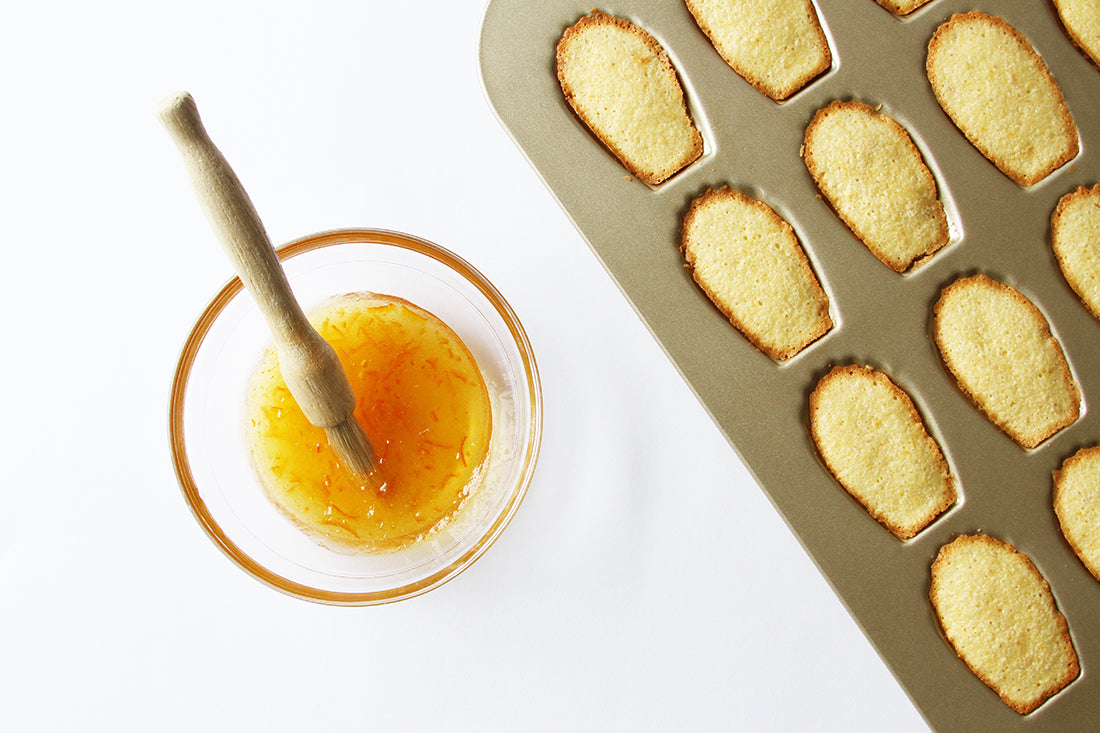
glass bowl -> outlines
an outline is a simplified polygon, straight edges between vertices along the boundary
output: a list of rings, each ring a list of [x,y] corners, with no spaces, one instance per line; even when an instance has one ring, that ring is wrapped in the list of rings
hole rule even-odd
[[[244,432],[247,384],[271,338],[261,315],[238,278],[229,282],[205,309],[186,342],[175,373],[170,402],[170,438],[176,473],[186,500],[205,532],[235,563],[260,581],[291,595],[317,602],[344,605],[373,605],[417,596],[451,579],[478,559],[502,532],[521,504],[535,467],[541,439],[542,406],[541,389],[532,348],[515,313],[489,281],[460,257],[426,240],[395,232],[365,229],[331,231],[298,239],[277,250],[296,296],[307,312],[336,295],[353,292],[371,292],[403,298],[435,314],[456,332],[473,353],[488,386],[492,403],[493,425],[484,482],[443,530],[400,551],[365,555],[346,554],[326,548],[298,528],[269,501],[252,467]]]

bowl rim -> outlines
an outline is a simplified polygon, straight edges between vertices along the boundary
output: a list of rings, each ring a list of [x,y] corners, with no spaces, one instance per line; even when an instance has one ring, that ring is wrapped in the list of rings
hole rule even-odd
[[[169,410],[169,433],[174,471],[187,504],[205,532],[218,548],[243,570],[264,584],[295,597],[324,604],[360,606],[388,603],[418,596],[445,583],[458,575],[488,550],[509,523],[522,503],[534,472],[541,445],[542,421],[542,393],[534,351],[518,317],[503,296],[488,279],[464,259],[447,249],[420,237],[392,230],[368,228],[347,228],[329,230],[301,237],[275,248],[281,262],[315,250],[342,244],[361,243],[395,246],[431,258],[453,270],[482,294],[505,323],[521,359],[528,386],[529,414],[522,471],[504,506],[478,540],[447,564],[424,578],[395,588],[378,591],[333,591],[290,580],[270,570],[243,550],[219,524],[202,497],[190,467],[184,433],[184,405],[190,374],[203,342],[221,312],[244,288],[238,276],[227,282],[205,307],[188,335],[178,359],[171,387]]]

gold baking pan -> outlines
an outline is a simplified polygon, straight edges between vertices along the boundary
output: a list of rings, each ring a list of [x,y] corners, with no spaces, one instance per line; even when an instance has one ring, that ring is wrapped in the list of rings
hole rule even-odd
[[[1050,248],[1050,215],[1062,194],[1100,181],[1100,71],[1071,43],[1048,0],[934,0],[906,18],[897,17],[870,0],[819,0],[815,2],[834,56],[831,69],[784,102],[776,103],[755,90],[725,65],[680,0],[617,0],[598,9],[629,19],[649,32],[668,50],[705,141],[704,157],[656,188],[633,179],[574,115],[557,86],[553,51],[562,31],[593,7],[575,0],[490,0],[481,32],[480,63],[486,92],[500,119],[759,483],[928,722],[936,730],[1086,730],[1100,727],[1100,587],[1063,538],[1051,506],[1052,471],[1077,449],[1100,441],[1100,326],[1066,285]],[[959,534],[979,531],[998,536],[1029,556],[1044,575],[1069,626],[1083,670],[1077,680],[1028,716],[1015,713],[969,671],[943,638],[928,600],[929,568],[940,547]],[[926,46],[937,26],[953,14],[975,9],[1003,17],[1031,42],[1058,81],[1077,126],[1081,151],[1074,160],[1034,186],[1023,189],[1000,172],[965,139],[937,104],[924,72]],[[930,336],[931,308],[941,288],[956,277],[980,271],[1017,287],[1041,309],[1062,345],[1083,396],[1081,418],[1032,451],[1022,450],[970,405],[943,367]],[[707,188],[727,184],[764,201],[794,227],[831,301],[833,331],[781,365],[753,348],[723,317],[692,280],[679,251],[679,224],[691,200]],[[807,399],[814,384],[832,365],[855,362],[877,366],[908,391],[958,479],[959,502],[912,540],[898,541],[853,500],[824,468],[809,437]],[[816,110],[833,100],[854,98],[880,107],[907,128],[937,179],[952,228],[952,239],[940,253],[908,274],[899,275],[876,260],[820,197],[799,155],[803,132]]]

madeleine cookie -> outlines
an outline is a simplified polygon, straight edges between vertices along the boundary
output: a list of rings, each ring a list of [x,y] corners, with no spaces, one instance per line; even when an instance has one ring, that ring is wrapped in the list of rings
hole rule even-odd
[[[1051,236],[1053,250],[1066,280],[1093,316],[1100,320],[1100,183],[1089,189],[1081,187],[1062,197],[1052,215],[1051,222]]]
[[[906,15],[921,7],[929,2],[929,0],[876,0],[881,6],[889,10],[897,15]]]
[[[1093,576],[1100,581],[1100,446],[1092,446],[1080,450],[1065,461],[1053,475],[1054,484],[1053,505],[1063,533],[1069,543]]]
[[[701,156],[703,148],[702,137],[690,118],[678,77],[666,52],[652,36],[629,21],[594,10],[565,31],[556,49],[557,76],[566,100],[595,135],[623,164],[634,176],[651,185],[659,184]]]
[[[859,101],[835,101],[817,111],[804,133],[803,160],[815,182],[839,216],[878,259],[896,271],[903,272],[941,248],[949,239],[948,224],[934,178],[906,130],[891,117]]]
[[[885,374],[870,368],[852,365],[834,368],[819,381],[809,399],[812,438],[825,465],[841,485],[866,508],[869,513],[900,539],[912,538],[937,516],[955,503],[956,495],[954,481],[939,446],[930,436],[910,397]]]
[[[829,45],[811,0],[686,0],[686,5],[699,26],[728,65],[760,92],[775,100],[784,100],[830,67],[831,61]]]
[[[1100,0],[1052,0],[1055,6],[1066,32],[1074,43],[1096,66],[1100,67]]]
[[[933,311],[933,337],[945,364],[962,391],[998,427],[1024,448],[1032,448],[1075,421],[1080,413],[1080,395],[1058,341],[1054,338],[1044,317],[1031,301],[1011,287],[980,274],[954,281],[944,289]]]
[[[727,187],[709,190],[694,200],[683,221],[681,250],[696,282],[728,319],[761,351],[776,360],[788,359],[830,330],[829,300],[814,274],[792,227],[765,204]]]
[[[928,45],[926,68],[934,93],[942,108],[973,145],[1011,179],[1024,187],[1036,183],[1076,156],[1079,148],[1076,129],[1060,89],[1042,60],[1025,38],[1003,19],[976,11],[965,14],[956,14],[936,30]]]
[[[979,679],[995,691],[1008,706],[1022,714],[1029,713],[1076,678],[1081,669],[1064,617],[1056,606],[1048,584],[1030,559],[1005,542],[982,534],[959,536],[940,550],[932,566],[930,598],[944,634],[959,656]]]

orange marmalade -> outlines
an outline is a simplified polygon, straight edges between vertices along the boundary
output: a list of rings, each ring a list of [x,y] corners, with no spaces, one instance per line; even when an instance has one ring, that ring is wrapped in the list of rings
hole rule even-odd
[[[329,546],[355,551],[382,552],[399,550],[446,527],[480,483],[492,431],[490,398],[483,377],[470,351],[452,330],[432,314],[400,298],[370,294],[350,294],[335,299],[311,315],[310,320],[338,354],[357,398],[355,414],[375,449],[380,485],[371,485],[344,468],[329,444],[323,429],[313,426],[301,412],[283,381],[273,349],[266,352],[250,384],[246,428],[254,465],[270,500],[304,530]]]

